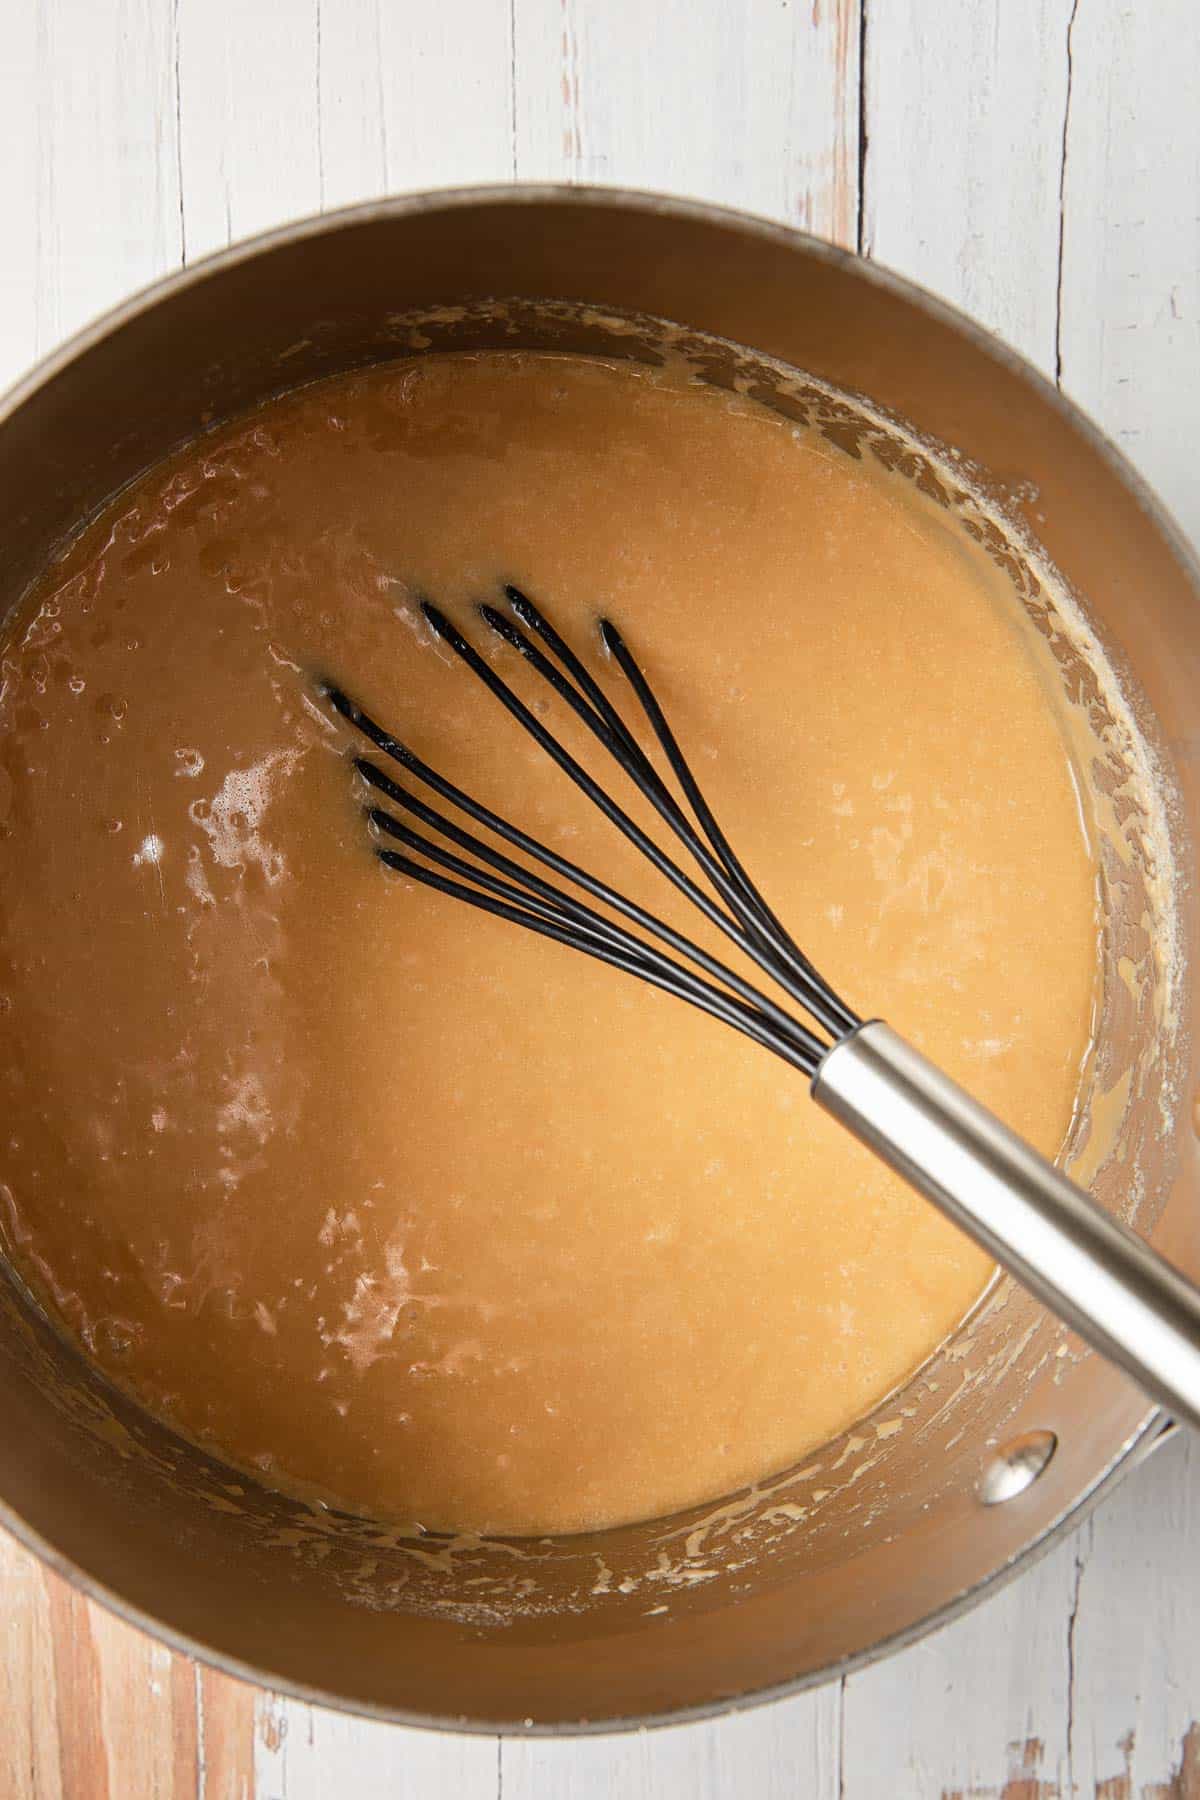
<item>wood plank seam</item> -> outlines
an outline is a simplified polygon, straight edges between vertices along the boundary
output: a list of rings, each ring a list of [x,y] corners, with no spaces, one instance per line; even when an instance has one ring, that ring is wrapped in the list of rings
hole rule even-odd
[[[1062,337],[1063,327],[1063,281],[1065,248],[1067,164],[1074,80],[1074,36],[1079,0],[1072,0],[1066,35],[1066,82],[1061,141],[1058,196],[1059,216],[1056,279],[1054,369],[1056,386],[1062,389],[1063,361]]]

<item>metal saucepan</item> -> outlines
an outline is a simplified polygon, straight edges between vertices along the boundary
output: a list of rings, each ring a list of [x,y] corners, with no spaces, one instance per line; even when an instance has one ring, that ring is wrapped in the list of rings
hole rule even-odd
[[[282,1500],[187,1445],[95,1377],[5,1280],[0,1280],[0,1519],[56,1569],[172,1645],[305,1698],[419,1723],[494,1730],[597,1728],[700,1713],[822,1680],[944,1621],[1046,1544],[1156,1440],[1164,1421],[1122,1374],[1089,1352],[1027,1295],[1003,1282],[941,1353],[868,1421],[775,1482],[683,1517],[570,1539],[501,1544],[398,1533]],[[1119,671],[1168,798],[1170,842],[1159,853],[1181,870],[1200,831],[1200,570],[1168,519],[1110,445],[1022,361],[945,307],[855,257],[782,228],[694,205],[604,191],[515,188],[395,199],[285,229],[164,281],[76,338],[0,403],[0,491],[5,495],[0,605],[11,606],[55,548],[120,485],[209,424],[304,380],[423,348],[542,347],[654,359],[657,319],[748,348],[872,402],[874,425],[826,396],[776,392],[764,363],[756,392],[820,426],[851,455],[862,445],[908,457],[899,423],[964,460],[997,497],[975,532],[1006,567],[1069,680],[1071,656],[1020,542],[1027,530],[1077,597]],[[1180,883],[1172,1007],[1130,1003],[1128,969],[1144,966],[1148,878],[1118,858],[1105,870],[1105,991],[1094,1083],[1120,1104],[1111,1153],[1086,1171],[1094,1192],[1193,1276],[1200,1272],[1200,1188],[1192,1111],[1197,990],[1185,953],[1196,940],[1195,900]],[[705,374],[726,384],[749,368],[714,349]]]

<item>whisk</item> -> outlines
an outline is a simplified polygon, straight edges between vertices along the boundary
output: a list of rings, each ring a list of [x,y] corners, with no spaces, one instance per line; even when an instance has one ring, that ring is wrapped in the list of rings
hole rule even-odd
[[[753,882],[714,816],[642,668],[612,620],[599,620],[601,643],[630,688],[674,787],[581,659],[527,594],[508,584],[505,610],[488,603],[478,608],[481,621],[532,668],[622,772],[686,855],[686,863],[669,853],[577,758],[441,610],[427,600],[420,608],[429,627],[622,836],[754,966],[784,1003],[678,929],[457,787],[415,754],[333,682],[321,683],[325,699],[406,781],[363,754],[353,764],[374,794],[367,811],[381,863],[443,894],[581,952],[682,999],[758,1043],[808,1077],[812,1099],[970,1235],[1096,1349],[1119,1365],[1170,1413],[1200,1428],[1200,1290],[877,1017],[860,1018],[808,958]]]

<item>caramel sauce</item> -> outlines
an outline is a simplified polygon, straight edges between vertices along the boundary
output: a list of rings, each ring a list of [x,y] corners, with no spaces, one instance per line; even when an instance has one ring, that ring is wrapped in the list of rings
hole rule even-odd
[[[970,538],[905,484],[750,403],[629,365],[502,353],[394,364],[301,390],[197,442],[121,495],[32,593],[7,632],[0,704],[0,1243],[46,1306],[114,1379],[188,1434],[273,1484],[433,1528],[563,1532],[667,1512],[775,1471],[871,1409],[954,1329],[990,1279],[989,1260],[816,1111],[794,1070],[670,997],[381,870],[347,763],[350,735],[321,706],[314,677],[331,674],[450,778],[689,930],[696,921],[421,625],[416,601],[430,594],[482,643],[471,605],[512,579],[529,590],[623,706],[630,700],[597,641],[596,616],[611,612],[653,680],[718,817],[779,914],[858,1012],[885,1016],[1048,1154],[1064,1142],[1087,1045],[1096,967],[1094,873],[1062,732],[1011,592]],[[492,646],[498,667],[544,705],[513,652]],[[600,769],[551,704],[554,727]]]

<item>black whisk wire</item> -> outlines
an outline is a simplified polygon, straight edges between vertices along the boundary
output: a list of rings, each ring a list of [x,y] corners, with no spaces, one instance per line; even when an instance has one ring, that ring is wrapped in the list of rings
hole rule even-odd
[[[375,805],[367,813],[376,831],[416,854],[379,848],[382,863],[434,889],[617,967],[702,1009],[811,1075],[826,1050],[860,1022],[794,943],[748,876],[718,825],[648,682],[614,624],[601,621],[602,641],[628,681],[707,842],[703,840],[603,689],[538,608],[515,586],[504,591],[516,617],[556,657],[558,666],[504,615],[486,604],[479,609],[489,627],[524,658],[591,732],[693,857],[728,912],[695,883],[594,779],[438,608],[425,601],[421,609],[434,632],[498,699],[512,717],[651,864],[815,1020],[827,1037],[819,1036],[709,952],[587,871],[477,801],[426,764],[331,682],[322,686],[332,706],[389,758],[467,817],[666,945],[710,976],[711,982],[451,820],[361,756],[354,766],[377,793],[468,854],[462,858]]]
[[[376,828],[408,845],[436,864],[469,879],[471,887],[452,880],[429,881],[434,872],[396,852],[381,849],[379,859],[391,868],[410,874],[481,907],[489,895],[493,899],[485,908],[515,923],[608,962],[702,1008],[805,1069],[814,1050],[819,1054],[822,1044],[784,1015],[777,1025],[759,1008],[726,994],[578,903],[569,904],[569,911],[536,898],[524,887],[500,880],[409,829],[381,809],[371,809],[370,818]]]
[[[473,878],[490,891],[530,907],[539,917],[553,917],[573,924],[582,935],[615,943],[628,952],[639,952],[665,968],[680,969],[650,945],[470,833],[403,788],[365,758],[356,759],[355,768],[380,793],[471,854],[479,862],[511,879],[498,884],[478,867],[450,855],[376,806],[368,816],[377,830],[405,842],[446,866]],[[679,952],[736,993],[784,1036],[795,1035],[810,1049],[823,1046],[780,1007],[734,971],[684,935],[563,857],[527,838],[524,849]]]
[[[805,981],[815,981],[840,1012],[842,1029],[854,1029],[854,1015],[840,1002],[780,922],[744,869],[708,806],[653,691],[616,626],[608,619],[599,621],[602,641],[628,680],[702,830],[724,870],[768,930],[777,954]],[[698,846],[676,801],[595,679],[527,595],[510,582],[503,591],[516,617],[548,645],[657,793],[660,813],[666,817],[694,855]],[[495,609],[485,605],[479,609],[486,622],[530,661],[574,707],[575,703],[555,674]]]
[[[504,592],[509,604],[518,620],[538,635],[558,659],[617,737],[621,739],[629,753],[638,760],[648,778],[657,779],[653,766],[596,680],[527,595],[511,583],[506,585]]]
[[[552,665],[510,625],[505,635],[510,643],[519,638],[523,654],[564,699],[624,769],[639,790],[689,846],[733,916],[723,910],[647,834],[544,725],[440,609],[425,601],[421,610],[434,631],[496,697],[504,707],[618,830],[676,887],[752,959],[763,964],[763,935],[753,914],[747,917],[743,899],[682,817],[676,819],[661,798],[659,778],[647,782],[635,759],[628,757],[612,732],[597,718]],[[790,983],[788,976],[772,967],[773,976],[829,1029],[837,1029],[825,1015],[828,1009],[823,995]]]
[[[730,919],[604,792],[450,624],[443,620],[453,644],[470,664],[503,699],[507,709],[643,854],[655,867],[751,958],[757,960],[754,944],[734,919]],[[442,777],[365,714],[339,690],[327,685],[325,690],[331,704],[387,754],[481,823],[541,860],[548,860],[548,848],[476,801]]]
[[[690,980],[685,971],[673,965],[663,972],[641,955],[631,955],[599,939],[592,943],[576,932],[476,889],[442,876],[433,869],[391,851],[379,851],[379,860],[385,865],[447,895],[589,955],[688,1002],[754,1040],[811,1077],[826,1047],[815,1039],[815,1052],[796,1041],[796,1033],[789,1037],[774,1032],[763,1022],[756,1022],[752,1012],[702,982]]]
[[[812,1068],[827,1046],[771,1000],[691,940],[584,869],[538,841],[439,775],[338,689],[327,685],[324,692],[336,710],[384,753],[477,822],[670,945],[751,1003],[738,1027],[745,1030],[761,1012],[761,1025],[798,1044]],[[565,920],[579,904],[482,840],[465,831],[397,783],[367,758],[357,757],[353,766],[368,784],[486,864],[512,875],[515,881],[551,900]],[[472,892],[442,878],[434,881],[426,869],[392,852],[380,851],[381,861],[458,898],[473,899]],[[576,942],[566,929],[549,932],[530,918],[518,917],[510,906],[484,908],[566,942]],[[377,807],[368,811],[376,829],[401,838],[398,822]],[[653,949],[631,933],[624,936],[623,950],[645,954]],[[662,968],[690,981],[691,972],[658,956]],[[589,908],[575,913],[578,925],[586,912],[591,920],[602,920]],[[597,955],[588,942],[580,941],[575,946]],[[668,990],[688,997],[679,982]],[[463,864],[477,881],[481,872]],[[697,999],[710,1013],[715,1008]],[[709,996],[720,991],[706,987]],[[626,959],[617,966],[631,967]]]
[[[621,720],[615,731],[536,646],[494,608],[486,605],[479,608],[484,621],[540,674],[609,753],[693,857],[737,922],[736,930],[674,862],[663,853],[530,712],[511,689],[438,608],[425,601],[421,610],[433,629],[554,758],[561,768],[645,855],[747,953],[762,965],[764,953],[771,962],[773,977],[829,1030],[837,1035],[848,1029],[815,970],[793,970],[781,957],[767,920],[700,838],[676,801],[636,743],[632,755],[624,746],[633,736]]]
[[[726,870],[770,928],[786,960],[804,977],[817,983],[830,1000],[844,1030],[853,1030],[859,1021],[827,985],[817,969],[786,930],[746,872],[704,798],[689,765],[650,686],[616,626],[605,618],[600,625],[602,639],[629,682],[703,831]]]

